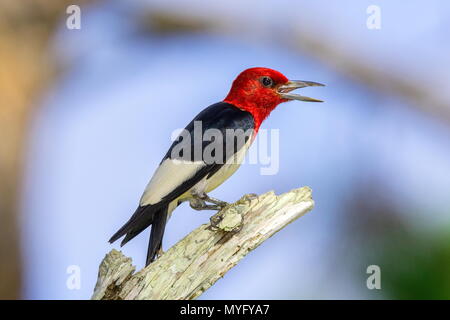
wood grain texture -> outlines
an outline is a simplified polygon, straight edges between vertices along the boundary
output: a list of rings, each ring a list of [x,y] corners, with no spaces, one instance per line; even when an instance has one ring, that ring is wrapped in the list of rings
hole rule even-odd
[[[274,234],[312,209],[314,205],[310,188],[303,187],[277,196],[272,191],[259,196],[245,196],[235,203],[223,209],[211,218],[212,223],[202,225],[193,231],[171,248],[152,264],[136,273],[131,259],[126,257],[120,252],[114,249],[109,252],[100,264],[98,279],[92,299],[122,299],[131,300],[154,299],[195,299],[210,287],[249,253]]]

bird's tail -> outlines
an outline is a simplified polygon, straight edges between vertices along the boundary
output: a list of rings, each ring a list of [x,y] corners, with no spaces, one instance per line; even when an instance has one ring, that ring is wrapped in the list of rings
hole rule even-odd
[[[160,205],[139,206],[128,222],[124,225],[113,235],[109,241],[111,243],[125,235],[125,238],[121,241],[121,246],[124,245],[139,234],[149,226],[152,226],[151,231],[146,263],[147,265],[154,261],[157,253],[161,247],[168,214],[168,204]]]
[[[168,217],[168,207],[166,204],[161,210],[160,214],[155,215],[153,220],[152,225],[149,242],[147,255],[146,262],[146,266],[155,260],[156,256],[162,245],[162,241],[165,229],[166,222]]]

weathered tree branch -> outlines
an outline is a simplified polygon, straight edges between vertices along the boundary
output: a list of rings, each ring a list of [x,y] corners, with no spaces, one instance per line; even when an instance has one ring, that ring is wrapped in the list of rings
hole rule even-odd
[[[258,196],[246,196],[218,213],[211,218],[211,223],[202,225],[193,231],[171,248],[152,264],[136,273],[131,258],[126,257],[120,252],[114,249],[108,253],[101,263],[97,282],[92,299],[127,299],[131,300],[150,299],[195,299],[210,287],[229,270],[237,264],[244,256],[278,231],[312,209],[314,205],[311,194],[311,188],[303,187],[278,196],[271,192]]]

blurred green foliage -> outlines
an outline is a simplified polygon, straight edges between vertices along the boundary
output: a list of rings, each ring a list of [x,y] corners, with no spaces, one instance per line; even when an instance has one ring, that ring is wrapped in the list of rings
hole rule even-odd
[[[380,265],[382,272],[382,290],[386,298],[393,299],[450,299],[450,232],[439,232],[428,235],[418,235],[408,234],[407,236],[397,237],[398,236],[388,238],[384,242],[384,250],[380,250],[380,256],[374,259],[380,261]]]

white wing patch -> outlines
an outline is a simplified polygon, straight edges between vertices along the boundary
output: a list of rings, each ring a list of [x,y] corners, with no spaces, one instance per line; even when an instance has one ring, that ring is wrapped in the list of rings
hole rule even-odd
[[[163,197],[164,197],[174,190],[184,182],[191,178],[202,168],[207,165],[202,161],[195,161],[193,162],[181,160],[166,159],[161,164],[156,171],[147,186],[141,198],[140,203],[141,206],[159,203]],[[242,148],[235,154],[211,177],[207,178],[206,176],[184,194],[183,199],[191,192],[199,194],[205,192],[209,192],[215,189],[231,176],[239,167],[244,158],[246,153],[253,141],[254,134],[252,134]]]
[[[200,169],[206,165],[203,161],[189,162],[188,161],[174,160],[168,158],[161,163],[148,184],[141,198],[140,203],[141,206],[158,203],[165,196],[174,190],[184,182],[195,175]]]

